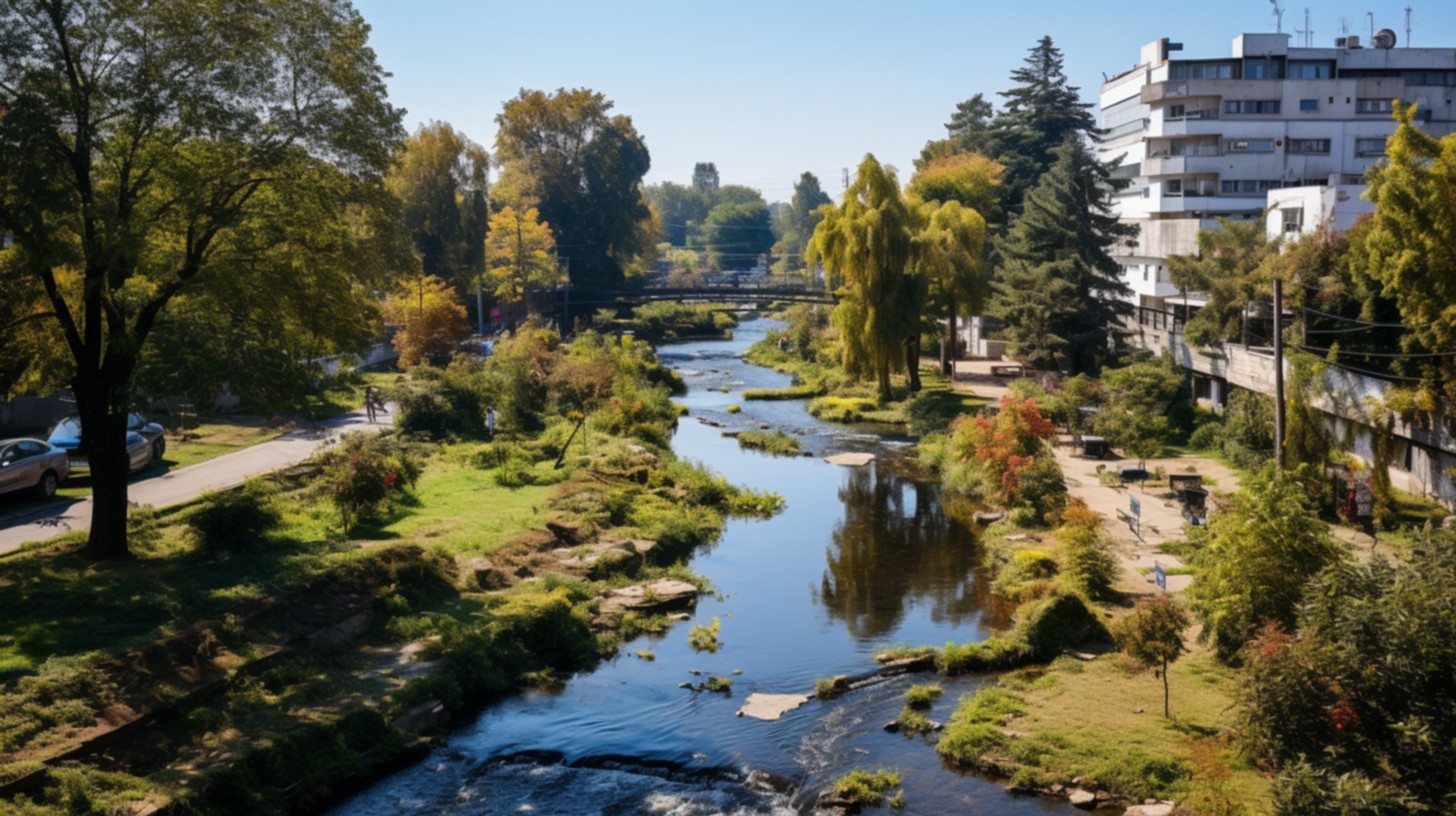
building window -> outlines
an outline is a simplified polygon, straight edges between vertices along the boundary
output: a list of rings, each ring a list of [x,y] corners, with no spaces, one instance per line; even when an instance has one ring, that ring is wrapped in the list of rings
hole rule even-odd
[[[1264,193],[1273,189],[1278,189],[1285,185],[1279,180],[1221,180],[1220,185],[1220,192],[1224,195],[1252,195]]]
[[[1456,85],[1456,71],[1446,70],[1408,70],[1403,72],[1405,85],[1440,86],[1451,86]]]
[[[1183,104],[1170,105],[1166,108],[1164,116],[1166,120],[1180,120],[1185,118],[1186,106]]]
[[[1167,196],[1182,196],[1183,192],[1182,180],[1178,179],[1170,179],[1164,182],[1164,194]]]
[[[1299,103],[1299,108],[1300,112],[1318,112],[1319,108],[1319,104],[1317,99],[1301,99]]]
[[[1384,156],[1386,139],[1383,136],[1378,138],[1360,138],[1355,140],[1355,155],[1358,157]]]
[[[1288,143],[1288,152],[1292,154],[1329,155],[1331,151],[1331,139],[1291,139]]]
[[[1379,99],[1361,98],[1356,100],[1356,110],[1357,114],[1388,114],[1392,112],[1392,100],[1388,99]]]
[[[1227,141],[1227,151],[1233,153],[1263,153],[1274,152],[1274,143],[1272,139],[1236,139]]]
[[[1170,65],[1169,78],[1174,80],[1205,79],[1230,79],[1235,78],[1235,66],[1231,63],[1199,63],[1175,62]]]
[[[1285,208],[1280,210],[1282,218],[1282,233],[1298,233],[1302,231],[1304,213],[1303,208]]]
[[[1280,113],[1280,100],[1225,100],[1224,105],[1224,113],[1231,114],[1247,114],[1276,115]]]
[[[1283,58],[1275,57],[1262,57],[1260,58],[1246,58],[1243,62],[1243,79],[1250,80],[1284,79],[1285,62]]]
[[[1287,77],[1291,79],[1328,79],[1332,77],[1332,63],[1325,61],[1290,61],[1288,64]]]

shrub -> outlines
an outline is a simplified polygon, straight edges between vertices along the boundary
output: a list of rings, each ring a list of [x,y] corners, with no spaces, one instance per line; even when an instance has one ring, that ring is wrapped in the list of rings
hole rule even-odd
[[[875,807],[883,803],[887,792],[899,786],[901,781],[898,774],[882,769],[872,773],[856,769],[842,777],[833,784],[833,791],[837,798],[859,807]]]
[[[273,485],[261,479],[252,479],[237,489],[212,493],[205,497],[202,506],[188,517],[188,523],[199,537],[201,547],[208,552],[239,552],[252,548],[279,524],[281,516],[275,502],[277,491]]]
[[[776,430],[770,432],[752,431],[742,431],[737,438],[740,448],[762,450],[777,455],[796,455],[802,450],[799,440],[780,431]]]
[[[716,615],[708,626],[696,625],[690,630],[689,639],[689,645],[696,651],[706,651],[710,653],[715,653],[722,647],[718,637],[721,627],[721,621]]]
[[[1028,710],[1023,699],[1013,692],[999,685],[982,686],[974,695],[963,695],[946,727],[944,734],[936,747],[937,752],[945,759],[963,768],[975,767],[986,753],[1004,748],[1008,739],[1001,729],[1012,718],[1026,714]]]
[[[417,480],[421,469],[418,458],[396,436],[384,434],[352,433],[343,436],[338,446],[325,452],[318,457],[323,466],[317,487],[339,510],[346,534],[359,522],[377,521],[382,518]]]
[[[486,434],[484,412],[490,401],[489,383],[484,373],[485,362],[472,357],[458,356],[445,369],[418,367],[411,370],[409,379],[401,381],[388,391],[396,406],[395,426],[402,431],[423,433],[435,438],[458,436],[480,438]]]
[[[922,709],[929,708],[931,704],[943,694],[943,688],[937,685],[929,684],[917,684],[912,686],[906,691],[904,696],[908,707],[915,709]]]

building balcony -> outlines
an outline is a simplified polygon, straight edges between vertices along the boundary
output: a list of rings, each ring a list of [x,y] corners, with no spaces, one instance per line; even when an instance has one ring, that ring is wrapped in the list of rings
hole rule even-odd
[[[1223,128],[1216,110],[1193,112],[1182,118],[1164,119],[1158,132],[1153,132],[1148,135],[1156,137],[1199,136],[1214,136],[1221,137]]]
[[[1217,146],[1210,146],[1182,155],[1150,155],[1142,164],[1142,174],[1151,177],[1171,175],[1216,174],[1220,171],[1219,152]]]
[[[1144,104],[1155,105],[1192,99],[1208,98],[1217,99],[1222,97],[1231,84],[1230,80],[1170,80],[1166,81],[1151,83],[1142,87],[1140,91],[1140,101]]]
[[[1157,210],[1164,213],[1175,212],[1191,212],[1226,213],[1260,210],[1264,209],[1267,200],[1265,194],[1236,194],[1220,195],[1213,191],[1203,190],[1196,194],[1174,195],[1163,194],[1158,202]]]

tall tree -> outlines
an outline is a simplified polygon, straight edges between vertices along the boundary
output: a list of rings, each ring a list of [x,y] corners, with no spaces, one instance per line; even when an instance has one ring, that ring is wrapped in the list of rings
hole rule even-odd
[[[1011,73],[1013,88],[998,94],[1006,99],[1004,110],[991,122],[998,159],[1007,167],[1006,178],[1008,209],[1019,212],[1024,196],[1058,160],[1058,150],[1069,140],[1093,139],[1099,133],[1091,111],[1092,105],[1081,101],[1078,87],[1070,86],[1063,69],[1064,57],[1049,36],[1045,36],[1029,52],[1024,65]],[[977,110],[984,112],[985,102]]]
[[[718,190],[720,183],[720,176],[715,164],[711,162],[699,162],[695,164],[691,184],[694,189],[703,194],[711,197]]]
[[[954,152],[917,164],[917,169],[906,188],[907,193],[924,201],[947,202],[954,201],[977,212],[989,223],[997,223],[1000,219],[1000,201],[1004,168],[999,162],[978,153]]]
[[[947,371],[954,354],[958,316],[963,308],[979,313],[991,288],[983,260],[983,249],[986,227],[985,221],[979,213],[957,201],[931,202],[916,203],[917,222],[914,240],[914,271],[925,278],[929,287],[928,300],[940,307],[944,333],[940,346],[940,363],[943,371]]]
[[[961,151],[975,153],[990,154],[995,152],[996,135],[993,129],[995,113],[993,104],[984,98],[982,93],[977,93],[972,97],[958,104],[949,121],[945,125],[949,141]]]
[[[1111,195],[1121,185],[1110,176],[1115,165],[1097,161],[1076,138],[1070,138],[1056,150],[1056,162],[1029,194],[1000,249],[1005,261],[992,311],[1005,322],[1005,334],[1019,354],[1037,365],[1051,364],[1057,351],[1064,354],[1073,373],[1095,372],[1106,358],[1115,355],[1122,334],[1120,319],[1132,313],[1128,288],[1121,278],[1121,267],[1108,253],[1113,246],[1136,235],[1136,227],[1120,223],[1111,208]]]
[[[650,166],[649,151],[626,115],[610,115],[613,104],[601,94],[584,88],[548,93],[524,90],[507,104],[496,118],[498,125],[495,160],[503,167],[495,198],[518,209],[537,207],[543,220],[551,225],[559,247],[567,248],[571,283],[589,292],[609,291],[623,283],[626,267],[654,247],[650,213],[640,183]]]
[[[647,201],[657,217],[661,231],[662,240],[675,247],[686,247],[690,237],[697,229],[711,208],[708,196],[696,188],[668,182],[647,186],[644,190]]]
[[[1185,292],[1201,292],[1207,294],[1207,304],[1188,320],[1184,331],[1188,342],[1197,346],[1217,346],[1229,340],[1248,342],[1249,305],[1256,300],[1266,300],[1273,295],[1266,260],[1277,253],[1277,245],[1267,239],[1263,220],[1242,222],[1219,218],[1219,229],[1200,231],[1197,237],[1198,254],[1194,256],[1173,255],[1168,258],[1170,280]],[[1254,337],[1261,344],[1272,343],[1272,337]]]
[[[918,319],[924,296],[923,281],[910,273],[912,215],[904,200],[894,173],[868,154],[860,166],[839,207],[828,210],[815,230],[809,249],[809,260],[822,262],[842,297],[832,316],[845,340],[845,368],[854,374],[874,376],[881,402],[891,399],[890,373],[902,364],[902,355],[918,332]]]
[[[774,255],[780,258],[778,268],[785,272],[792,272],[803,268],[803,255],[809,239],[821,216],[820,208],[833,202],[823,191],[819,180],[813,173],[804,172],[794,184],[794,193],[787,207],[781,204],[775,224],[778,239],[773,249]]]
[[[560,283],[560,271],[555,256],[555,242],[548,224],[542,222],[534,208],[521,212],[512,207],[506,207],[491,216],[489,233],[485,245],[487,269],[495,297],[504,303],[517,303],[526,299],[529,293],[556,286]]]
[[[1394,114],[1399,126],[1387,141],[1386,160],[1370,172],[1368,198],[1375,204],[1374,214],[1358,253],[1364,266],[1358,272],[1378,294],[1393,300],[1406,327],[1400,336],[1401,350],[1412,356],[1402,362],[1402,372],[1419,378],[1426,398],[1419,401],[1433,408],[1456,399],[1456,315],[1450,305],[1456,302],[1456,240],[1456,209],[1449,198],[1456,181],[1456,134],[1433,138],[1414,125],[1416,105],[1397,102]]]
[[[715,206],[709,213],[699,233],[697,244],[707,248],[710,266],[722,269],[745,269],[754,266],[760,257],[768,253],[774,242],[767,206],[761,201],[739,204],[725,203]]]
[[[482,248],[487,225],[487,191],[489,158],[484,149],[445,122],[432,122],[422,126],[406,140],[387,176],[387,186],[400,199],[403,218],[426,274],[443,277],[463,293],[475,285],[483,260]]]
[[[385,99],[384,77],[367,43],[368,26],[344,0],[303,0],[266,6],[195,0],[114,3],[100,0],[0,0],[0,229],[13,235],[20,257],[5,268],[42,287],[74,367],[72,385],[92,468],[93,518],[87,550],[94,558],[127,556],[126,416],[137,366],[159,319],[173,299],[208,280],[220,247],[257,205],[260,191],[302,176],[315,161],[327,160],[360,184],[377,183],[401,134],[399,114]]]

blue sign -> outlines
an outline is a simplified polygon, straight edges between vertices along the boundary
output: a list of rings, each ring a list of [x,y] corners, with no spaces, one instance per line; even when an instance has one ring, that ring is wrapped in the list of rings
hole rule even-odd
[[[1160,590],[1166,592],[1166,574],[1161,565],[1155,562],[1154,571],[1156,583]]]
[[[1140,502],[1137,498],[1129,496],[1130,504],[1130,511],[1132,516],[1140,519]]]

